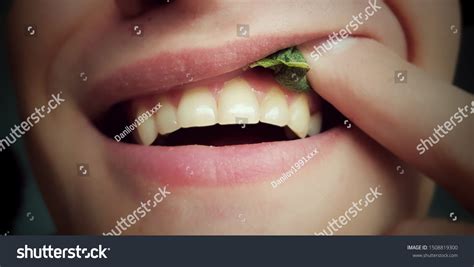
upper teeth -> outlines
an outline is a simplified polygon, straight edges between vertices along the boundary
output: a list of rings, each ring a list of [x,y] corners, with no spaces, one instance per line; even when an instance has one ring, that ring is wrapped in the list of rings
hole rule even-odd
[[[243,118],[246,124],[255,124],[261,122],[279,126],[287,126],[302,139],[308,134],[313,135],[319,133],[321,126],[321,116],[319,112],[310,117],[309,100],[307,94],[296,94],[289,105],[288,98],[278,86],[272,87],[264,96],[260,96],[255,92],[247,81],[242,78],[236,78],[225,83],[222,89],[216,96],[206,87],[200,87],[189,89],[184,91],[177,108],[173,104],[167,96],[162,96],[156,100],[162,105],[158,112],[139,126],[134,135],[137,143],[147,145],[152,144],[159,134],[163,135],[171,133],[181,128],[208,126],[219,124],[223,125],[232,124],[241,124]],[[147,99],[134,100],[132,111],[135,116],[147,111],[151,104]]]
[[[202,126],[208,126],[216,124],[217,116],[217,107],[215,99],[211,92],[207,88],[203,87],[199,87],[185,91],[178,108],[177,115],[178,113],[178,119],[180,126],[184,128]]]
[[[297,96],[289,108],[289,120],[288,127],[294,131],[301,139],[306,136],[308,132],[310,119],[310,113],[309,109],[307,96],[303,94]]]
[[[284,95],[279,88],[272,88],[266,95],[263,100],[260,106],[260,121],[262,122],[279,126],[284,126],[288,124],[289,120],[289,114],[290,116],[289,110],[286,99]]]
[[[259,110],[259,104],[256,96],[247,82],[241,78],[236,78],[226,83],[219,95],[219,105],[218,109],[219,113],[219,118],[218,123],[223,125],[228,124],[236,124],[236,118],[247,118],[246,124],[254,124],[259,122],[260,113]]]
[[[157,127],[152,129],[158,133],[164,135],[175,131],[179,129],[180,125],[178,121],[176,109],[170,101],[165,97],[163,97],[158,100],[162,105],[160,109],[156,114],[156,119],[154,122]]]

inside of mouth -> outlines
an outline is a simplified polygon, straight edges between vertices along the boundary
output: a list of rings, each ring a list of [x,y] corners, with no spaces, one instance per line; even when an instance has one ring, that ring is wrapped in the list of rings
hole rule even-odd
[[[197,127],[181,129],[168,135],[157,138],[156,145],[167,146],[196,145],[217,146],[235,145],[259,143],[277,141],[288,140],[283,127],[278,127],[262,123],[257,124],[247,125],[217,125],[205,127]]]
[[[280,127],[264,123],[259,123],[255,124],[216,125],[204,127],[199,127],[183,128],[166,135],[161,135],[153,142],[152,146],[175,146],[194,145],[217,146],[223,146],[249,144],[280,141],[287,141],[299,139],[297,135],[290,130],[287,126]],[[126,102],[115,105],[94,123],[100,132],[110,139],[114,140],[114,136],[123,130],[130,122],[122,118],[127,118],[127,106]],[[321,111],[323,118],[320,134],[339,125],[344,121],[343,115],[329,103],[323,100],[321,104]],[[119,142],[131,144],[137,144],[132,135],[128,135]]]
[[[339,112],[326,102],[312,90],[304,93],[294,92],[277,84],[267,72],[254,71],[241,73],[236,77],[206,81],[205,85],[200,84],[188,86],[184,88],[173,90],[166,94],[138,98],[116,104],[94,122],[100,132],[109,138],[119,142],[142,145],[167,146],[202,145],[209,146],[220,146],[250,144],[280,141],[286,141],[303,138],[321,133],[333,127],[343,120]],[[245,118],[237,119],[245,115],[238,115],[231,112],[246,112],[253,107],[258,110]],[[151,116],[138,120],[140,114],[146,113]],[[156,114],[150,114],[151,108],[154,104]],[[214,113],[215,118],[207,115]],[[159,109],[155,108],[159,102]]]

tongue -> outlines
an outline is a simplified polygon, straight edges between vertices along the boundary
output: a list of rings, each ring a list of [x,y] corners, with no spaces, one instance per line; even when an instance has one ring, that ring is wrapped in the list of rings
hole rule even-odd
[[[156,142],[157,145],[168,146],[191,145],[197,145],[220,146],[258,143],[288,140],[284,132],[284,128],[261,123],[257,124],[247,125],[217,125],[209,127],[201,127],[181,129],[167,136],[161,136]]]

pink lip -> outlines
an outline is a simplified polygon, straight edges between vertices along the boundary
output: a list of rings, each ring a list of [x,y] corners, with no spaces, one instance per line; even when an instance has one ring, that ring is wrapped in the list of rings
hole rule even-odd
[[[189,146],[167,147],[155,146],[151,147],[119,143],[106,138],[107,153],[112,165],[117,166],[121,174],[127,177],[140,177],[148,181],[175,186],[229,186],[278,179],[282,173],[290,170],[291,166],[317,148],[327,154],[339,133],[337,129],[308,138],[297,140],[244,145],[214,147],[195,145]],[[277,50],[294,45],[314,38],[314,36],[298,36],[275,38],[256,38],[252,40],[239,41],[211,49],[191,49],[174,54],[162,54],[120,69],[111,76],[97,85],[94,99],[104,106],[139,95],[153,92],[154,94],[177,88],[188,81],[190,72],[194,83],[239,69]],[[311,161],[320,162],[317,154]],[[129,185],[134,187],[134,181],[126,180]],[[241,131],[245,135],[245,128]]]
[[[293,46],[325,35],[321,34],[304,34],[300,35],[273,37],[269,36],[257,36],[253,38],[246,38],[212,48],[192,48],[173,53],[161,53],[153,57],[138,61],[130,65],[120,68],[104,79],[98,81],[88,90],[84,98],[87,102],[87,106],[91,114],[102,112],[117,102],[148,94],[155,94],[160,93],[182,84],[194,82],[224,74],[245,67],[249,64],[267,55],[284,48]]]
[[[294,163],[306,156],[316,148],[327,154],[340,133],[338,129],[333,130],[308,138],[292,141],[273,142],[245,145],[214,147],[194,145],[190,146],[166,147],[155,146],[151,147],[119,143],[106,138],[106,142],[109,163],[119,170],[121,175],[128,177],[140,177],[148,181],[177,186],[227,186],[278,179],[282,173],[288,171]],[[316,38],[314,34],[282,37],[257,37],[227,44],[213,48],[190,49],[174,54],[162,53],[156,56],[119,69],[106,79],[94,86],[94,97],[88,97],[89,106],[98,103],[103,108],[119,101],[150,93],[155,94],[176,88],[185,83],[189,83],[189,72],[193,78],[192,82],[197,82],[239,69],[277,50],[295,45]],[[317,154],[311,161],[320,162]],[[130,186],[135,186],[134,181],[127,180]]]
[[[270,142],[266,143],[230,146],[214,147],[195,145],[189,146],[167,147],[153,146],[149,147],[119,143],[106,139],[107,153],[112,165],[117,166],[120,172],[127,177],[141,177],[146,180],[174,186],[230,186],[261,181],[270,181],[279,178],[283,172],[289,171],[292,165],[315,149],[324,153],[325,157],[330,156],[332,148],[343,132],[343,128],[336,128],[308,138],[291,141]],[[311,159],[311,164],[316,164],[322,160],[318,154]]]

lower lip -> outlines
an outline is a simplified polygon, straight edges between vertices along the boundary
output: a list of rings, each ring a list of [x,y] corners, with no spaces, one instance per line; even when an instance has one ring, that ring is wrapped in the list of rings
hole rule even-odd
[[[142,146],[115,142],[109,139],[106,140],[106,148],[111,165],[127,177],[143,178],[147,181],[174,186],[231,186],[259,182],[271,181],[280,177],[281,173],[289,171],[294,164],[305,157],[311,152],[317,149],[319,153],[309,160],[313,164],[320,164],[321,160],[320,154],[324,153],[325,157],[330,155],[332,148],[340,137],[344,128],[338,127],[317,135],[304,139],[243,145],[214,147],[197,145],[171,147],[149,146]],[[245,135],[245,129],[241,129]]]

